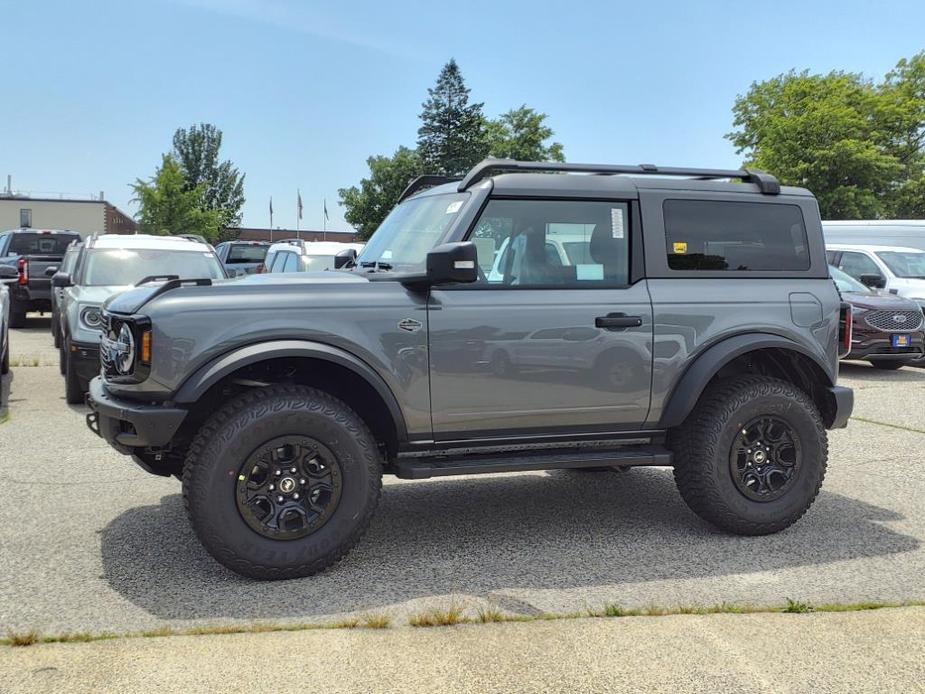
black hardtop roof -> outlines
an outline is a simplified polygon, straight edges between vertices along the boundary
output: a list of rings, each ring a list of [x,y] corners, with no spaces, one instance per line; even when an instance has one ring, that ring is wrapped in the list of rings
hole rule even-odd
[[[474,188],[485,180],[492,180],[495,194],[518,196],[546,196],[563,195],[568,197],[622,194],[637,198],[639,190],[681,190],[759,195],[771,197],[778,195],[812,196],[808,190],[796,187],[781,186],[772,175],[753,170],[731,170],[668,168],[651,165],[625,166],[523,162],[511,162],[504,160],[487,160],[476,166],[465,178],[430,176],[423,176],[411,182],[402,196],[402,200],[410,196],[452,193]],[[421,191],[422,186],[432,186]],[[558,171],[550,171],[554,166]]]

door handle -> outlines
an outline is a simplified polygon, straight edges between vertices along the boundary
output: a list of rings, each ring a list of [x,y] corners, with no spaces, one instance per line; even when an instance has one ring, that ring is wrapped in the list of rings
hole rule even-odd
[[[629,316],[622,314],[610,314],[595,318],[595,327],[609,329],[635,327],[641,326],[643,321],[641,316]]]

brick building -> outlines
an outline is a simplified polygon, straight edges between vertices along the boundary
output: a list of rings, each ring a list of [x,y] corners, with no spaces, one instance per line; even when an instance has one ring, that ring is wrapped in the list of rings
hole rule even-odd
[[[137,226],[133,219],[110,203],[102,199],[76,199],[31,197],[14,194],[0,193],[0,231],[25,227],[41,229],[67,229],[79,232],[84,237],[97,232],[102,233],[130,234],[135,233]]]

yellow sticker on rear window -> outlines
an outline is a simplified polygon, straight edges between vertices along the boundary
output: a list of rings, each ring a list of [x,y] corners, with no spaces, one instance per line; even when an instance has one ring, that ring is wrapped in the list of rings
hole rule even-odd
[[[687,252],[688,244],[685,242],[673,242],[673,254],[684,254]]]

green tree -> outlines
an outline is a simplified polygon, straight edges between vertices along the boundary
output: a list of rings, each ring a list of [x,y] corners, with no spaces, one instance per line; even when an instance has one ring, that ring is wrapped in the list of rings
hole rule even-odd
[[[882,128],[881,98],[876,87],[856,74],[834,72],[824,75],[791,72],[760,83],[753,83],[747,95],[737,97],[733,110],[736,130],[727,136],[746,159],[746,165],[771,171],[784,183],[805,186],[815,193],[824,217],[833,219],[876,217],[883,212],[885,195],[889,192],[899,171],[898,160],[887,150],[888,139]]]
[[[428,99],[422,104],[423,110],[420,115],[422,124],[418,131],[418,151],[428,173],[448,175],[461,175],[486,156],[487,150],[484,128],[485,121],[482,111],[483,103],[469,103],[469,90],[466,86],[460,70],[452,58],[442,69],[433,88],[428,89]]]
[[[160,166],[148,181],[138,180],[131,186],[135,194],[133,201],[139,204],[138,220],[141,233],[160,235],[174,235],[183,233],[198,234],[212,241],[217,239],[222,221],[221,211],[206,208],[203,199],[207,184],[201,183],[192,189],[187,189],[183,168],[174,156],[165,153]]]
[[[546,143],[554,134],[553,130],[545,124],[547,115],[523,105],[503,114],[497,119],[488,121],[485,126],[488,154],[495,157],[515,159],[525,161],[564,161],[563,145],[557,142]]]
[[[172,153],[182,167],[185,179],[184,189],[189,192],[202,186],[202,199],[205,209],[219,211],[222,227],[238,227],[241,222],[241,209],[245,201],[244,192],[244,175],[228,160],[220,161],[220,150],[223,136],[222,131],[212,124],[202,123],[188,129],[180,128],[174,133]]]
[[[366,159],[370,170],[370,176],[361,180],[359,187],[355,186],[339,189],[340,203],[345,209],[345,220],[357,230],[360,239],[365,240],[370,237],[395,204],[404,189],[412,179],[423,173],[423,163],[417,151],[404,147],[400,147],[392,156],[373,156]]]

